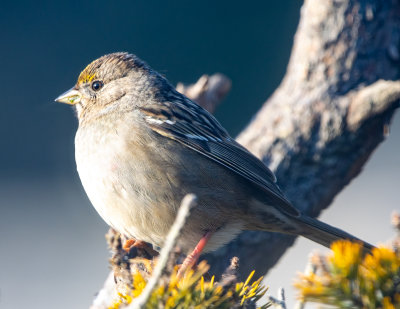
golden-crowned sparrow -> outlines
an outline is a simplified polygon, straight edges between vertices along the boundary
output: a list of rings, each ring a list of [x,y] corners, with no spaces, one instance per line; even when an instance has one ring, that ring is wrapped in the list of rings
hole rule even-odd
[[[276,184],[275,176],[264,164],[234,140],[211,114],[183,95],[177,92],[167,80],[134,55],[123,53],[113,53],[95,60],[84,69],[74,87],[55,100],[75,106],[79,122],[75,140],[75,151],[77,167],[82,183],[93,205],[104,220],[121,234],[161,247],[173,222],[182,199],[189,192],[198,196],[198,205],[193,210],[183,231],[180,244],[183,250],[190,252],[202,238],[202,247],[206,242],[205,251],[211,251],[227,243],[243,230],[259,230],[301,235],[325,246],[339,239],[359,240],[346,232],[301,214],[284,196]],[[365,249],[373,248],[370,244],[363,242]]]

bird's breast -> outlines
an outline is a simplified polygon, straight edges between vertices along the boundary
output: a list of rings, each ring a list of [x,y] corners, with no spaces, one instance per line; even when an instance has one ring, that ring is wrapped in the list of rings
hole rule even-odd
[[[150,154],[140,147],[135,147],[135,143],[140,143],[132,138],[127,138],[123,131],[114,128],[105,133],[103,128],[80,128],[77,133],[75,141],[75,152],[77,168],[83,186],[92,204],[103,219],[110,225],[123,234],[161,246],[164,238],[168,232],[176,213],[173,202],[168,200],[168,196],[161,200],[156,190],[167,183],[165,173],[160,173],[152,167]]]

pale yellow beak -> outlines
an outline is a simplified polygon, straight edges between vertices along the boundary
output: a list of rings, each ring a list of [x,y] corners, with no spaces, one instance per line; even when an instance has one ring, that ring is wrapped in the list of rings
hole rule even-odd
[[[79,91],[73,88],[71,88],[71,89],[62,94],[55,99],[56,102],[64,103],[72,105],[74,105],[80,102],[81,98],[81,95]]]

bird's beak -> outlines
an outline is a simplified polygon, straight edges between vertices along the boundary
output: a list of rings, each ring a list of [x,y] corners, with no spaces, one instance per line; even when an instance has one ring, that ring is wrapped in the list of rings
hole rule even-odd
[[[81,98],[81,95],[79,91],[73,88],[71,88],[71,89],[62,94],[55,99],[56,102],[64,103],[72,105],[74,105],[80,102]]]

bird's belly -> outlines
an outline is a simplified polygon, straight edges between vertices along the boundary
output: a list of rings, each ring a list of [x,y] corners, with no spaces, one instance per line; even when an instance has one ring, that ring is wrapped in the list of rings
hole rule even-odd
[[[100,152],[94,150],[90,151],[86,151],[86,155],[76,155],[76,162],[79,175],[84,188],[92,204],[105,222],[124,235],[145,241],[161,247],[165,237],[174,219],[175,211],[167,211],[171,205],[159,204],[154,196],[156,193],[151,190],[152,186],[147,187],[142,185],[143,178],[149,173],[148,168],[140,159],[133,156],[130,158],[121,158],[121,153],[127,154],[123,151],[117,152],[118,146],[113,145],[108,147],[100,147],[104,151]],[[107,151],[107,149],[113,149],[113,152]],[[82,154],[81,149],[78,153]]]
[[[151,172],[135,168],[136,175],[130,176],[132,166],[122,166],[109,155],[92,155],[90,160],[77,160],[78,171],[83,185],[88,196],[93,205],[102,218],[111,226],[124,235],[148,242],[158,247],[162,247],[166,237],[174,221],[181,200],[181,196],[160,196],[164,190],[159,188],[169,182],[160,175],[147,187],[142,185],[143,179],[139,180],[146,172],[148,177]],[[213,207],[209,207],[206,214],[198,214],[196,210],[189,218],[181,237],[180,245],[183,251],[191,251],[207,230],[213,230],[213,235],[205,248],[205,252],[212,251],[229,242],[243,229],[243,225],[240,221],[223,222],[222,217],[213,211]],[[144,167],[144,162],[139,163],[140,159],[133,159],[128,162],[136,162]],[[201,203],[203,197],[199,197]]]

